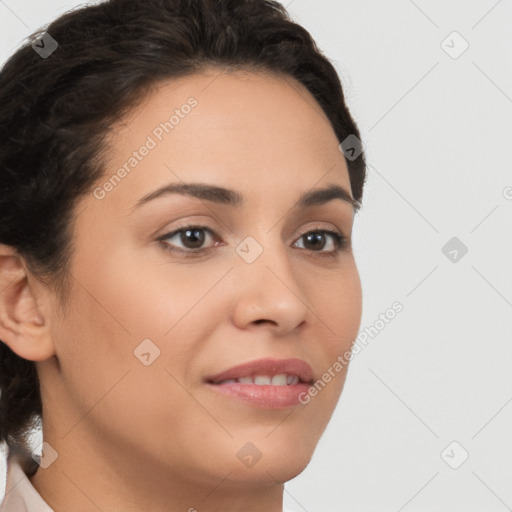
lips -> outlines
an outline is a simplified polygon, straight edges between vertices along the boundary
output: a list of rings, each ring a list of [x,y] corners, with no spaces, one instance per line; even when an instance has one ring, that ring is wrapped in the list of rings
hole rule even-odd
[[[313,384],[313,371],[310,365],[301,359],[296,358],[282,359],[267,358],[249,362],[226,370],[218,374],[206,377],[205,381],[210,384],[219,384],[225,381],[235,380],[245,378],[252,378],[266,376],[271,378],[277,375],[296,376],[299,383]]]
[[[215,394],[223,396],[230,401],[234,400],[249,406],[268,410],[273,409],[277,410],[304,405],[301,399],[308,391],[313,383],[313,372],[311,366],[303,360],[294,358],[288,359],[271,359],[267,358],[249,362],[229,369],[215,375],[210,376],[205,379],[206,388]]]

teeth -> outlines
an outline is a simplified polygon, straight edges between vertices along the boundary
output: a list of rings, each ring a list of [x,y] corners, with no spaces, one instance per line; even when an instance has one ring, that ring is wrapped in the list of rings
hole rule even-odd
[[[243,377],[236,379],[229,379],[221,382],[221,384],[241,383],[245,384],[268,385],[279,386],[294,385],[298,384],[299,380],[300,380],[298,376],[294,375],[279,374],[271,377],[266,375],[257,375],[253,377]]]
[[[271,384],[275,386],[283,386],[287,385],[287,376],[284,374],[280,374],[272,377]]]
[[[294,385],[298,383],[299,381],[299,377],[297,376],[291,376],[291,375],[287,377],[287,384],[290,385]]]
[[[259,375],[254,377],[254,384],[259,385],[271,385],[272,381],[272,378],[268,376]]]

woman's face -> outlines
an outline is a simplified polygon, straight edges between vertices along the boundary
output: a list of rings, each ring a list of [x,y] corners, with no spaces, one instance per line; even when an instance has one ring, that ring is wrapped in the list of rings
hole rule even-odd
[[[319,380],[349,348],[357,335],[361,316],[361,285],[350,243],[354,212],[350,201],[339,197],[298,205],[301,196],[332,185],[351,191],[347,167],[331,125],[310,93],[295,80],[245,72],[221,73],[215,71],[166,83],[123,121],[115,131],[107,157],[108,169],[94,191],[77,204],[71,272],[71,292],[65,316],[55,314],[51,325],[56,357],[39,364],[45,410],[45,440],[60,447],[59,456],[83,460],[134,461],[143,466],[160,468],[168,478],[185,478],[216,486],[224,478],[241,485],[289,480],[304,469],[335,408],[345,380],[346,368],[333,376],[307,404],[296,399],[302,385],[286,390],[280,376],[274,384],[209,384],[209,378],[239,365],[268,358],[303,360],[313,372],[306,380]],[[300,368],[287,363],[282,367],[264,366],[241,370],[238,376],[297,374]],[[195,195],[166,191],[164,187],[200,184],[232,191]],[[336,237],[325,231],[334,231],[347,239],[347,245],[338,249]]]

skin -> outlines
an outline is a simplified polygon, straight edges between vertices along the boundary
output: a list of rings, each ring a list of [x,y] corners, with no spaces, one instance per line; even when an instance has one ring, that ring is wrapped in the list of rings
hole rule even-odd
[[[346,366],[310,403],[279,410],[262,409],[212,391],[203,384],[203,378],[245,362],[265,357],[304,359],[312,366],[316,380],[351,346],[360,326],[362,307],[361,283],[350,243],[355,210],[348,202],[337,199],[304,210],[294,207],[301,194],[334,183],[351,192],[348,170],[333,129],[309,91],[291,78],[255,72],[211,70],[161,85],[112,132],[106,180],[144,143],[154,129],[193,95],[199,103],[125,178],[100,200],[91,193],[78,201],[73,229],[74,249],[70,264],[71,290],[64,315],[55,294],[36,279],[10,247],[0,246],[1,289],[0,338],[22,357],[36,362],[41,384],[44,438],[59,454],[47,469],[40,468],[30,481],[56,512],[68,510],[125,512],[140,511],[282,511],[283,485],[305,469],[337,403],[346,377]],[[176,194],[165,195],[134,209],[140,198],[165,185],[182,181],[207,183],[233,189],[244,195],[244,206],[236,207]],[[167,238],[179,251],[169,252],[158,238],[188,224],[207,226],[216,234],[205,233],[204,254],[185,254],[187,238]],[[333,255],[334,240],[327,234],[324,244],[310,245],[303,234],[320,229],[342,232],[349,245]],[[254,238],[264,251],[253,263],[248,263],[234,250],[248,235]],[[147,337],[159,348],[161,356],[145,367],[133,352]],[[236,454],[249,441],[261,451],[262,459],[248,469]]]

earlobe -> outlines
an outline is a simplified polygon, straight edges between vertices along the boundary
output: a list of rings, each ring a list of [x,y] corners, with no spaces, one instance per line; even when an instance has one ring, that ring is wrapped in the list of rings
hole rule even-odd
[[[0,244],[0,340],[7,344],[12,351],[24,359],[35,361],[43,361],[53,356],[54,352],[48,322],[44,315],[43,295],[37,292],[41,291],[30,274],[22,257],[12,247]]]

